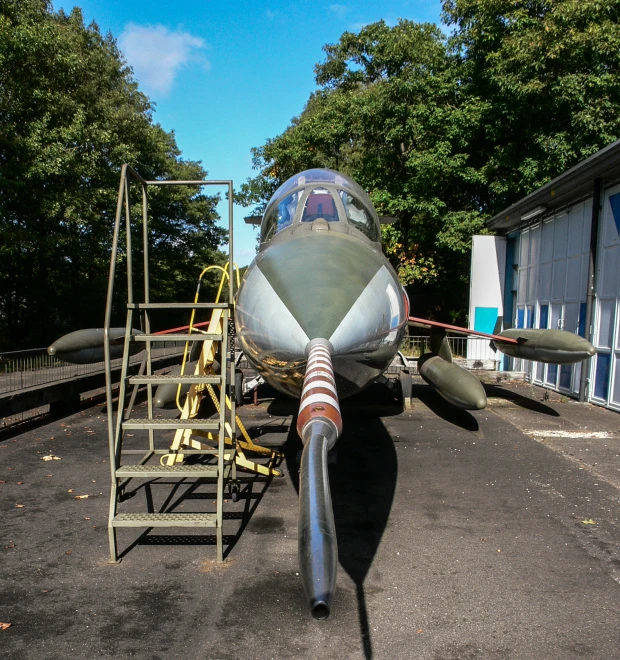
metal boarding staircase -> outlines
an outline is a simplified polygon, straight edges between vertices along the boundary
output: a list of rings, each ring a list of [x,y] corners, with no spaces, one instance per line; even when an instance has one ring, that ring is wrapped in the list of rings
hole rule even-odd
[[[107,409],[111,481],[111,487],[108,529],[111,561],[118,562],[116,529],[130,527],[152,528],[157,527],[215,528],[217,561],[223,561],[223,508],[226,486],[235,502],[238,492],[237,465],[267,476],[280,474],[273,466],[278,453],[253,444],[235,413],[235,380],[233,298],[233,242],[232,181],[146,181],[127,165],[122,168],[115,220],[104,329]],[[156,303],[150,301],[148,245],[148,212],[147,187],[164,185],[227,186],[229,207],[229,256],[227,269],[220,268],[223,272],[216,303],[199,302],[200,283],[208,268],[201,274],[194,303]],[[216,483],[215,512],[182,513],[170,510],[153,511],[153,502],[147,496],[148,512],[118,512],[128,484],[132,479],[156,480],[161,478],[177,479],[176,485],[187,484],[186,479],[207,479]],[[127,277],[127,319],[117,414],[114,419],[109,339],[116,268],[123,210],[125,214]],[[142,302],[135,302],[133,280],[132,237],[129,186],[132,179],[140,183],[142,194],[142,226],[144,289]],[[152,374],[151,350],[154,342],[175,340],[187,342],[180,375]],[[153,388],[165,383],[191,386],[183,407],[177,394],[177,400],[181,413],[180,420],[154,416]],[[191,320],[186,332],[151,332],[151,312],[191,309]],[[128,374],[130,348],[136,341],[145,343],[146,354],[138,375]],[[210,394],[218,413],[217,419],[201,419],[197,417],[204,393]],[[146,417],[131,417],[138,388],[145,385],[147,389]],[[193,373],[184,373],[189,344],[197,341],[203,344]],[[148,431],[147,449],[125,448],[124,443],[129,437],[135,445],[134,432]],[[246,458],[243,449],[269,455],[269,465],[256,463]],[[211,312],[211,319],[206,323],[194,324],[196,311]],[[173,441],[163,447],[161,432],[175,430]],[[228,283],[228,302],[218,302],[226,279]],[[144,334],[134,335],[132,329],[137,315]],[[124,405],[128,386],[134,387],[127,409]],[[217,374],[213,368],[216,353],[222,362]],[[140,457],[137,463],[125,463],[123,459],[132,455]],[[243,432],[244,440],[237,440],[237,425]],[[193,458],[193,464],[184,464],[186,455]],[[194,440],[196,434],[207,442]],[[206,331],[197,327],[208,325]]]

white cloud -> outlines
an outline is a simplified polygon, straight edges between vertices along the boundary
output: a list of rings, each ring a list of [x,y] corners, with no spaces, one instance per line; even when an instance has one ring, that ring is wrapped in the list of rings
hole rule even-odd
[[[348,6],[341,4],[329,4],[329,10],[338,17],[343,19],[348,10]]]
[[[206,48],[207,44],[203,39],[179,30],[174,32],[162,25],[140,25],[128,23],[119,39],[119,45],[141,86],[147,93],[165,95],[169,93],[179,70],[190,61],[198,61],[204,68],[209,68],[208,60],[196,51]]]

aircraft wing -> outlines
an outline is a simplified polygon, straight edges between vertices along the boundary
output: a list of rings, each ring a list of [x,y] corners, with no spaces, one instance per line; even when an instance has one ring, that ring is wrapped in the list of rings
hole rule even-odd
[[[410,324],[442,328],[454,332],[466,335],[472,335],[484,337],[497,342],[502,342],[510,344],[518,344],[520,340],[504,336],[486,333],[439,322],[410,316],[408,320]]]
[[[512,357],[552,364],[572,364],[589,358],[596,354],[596,350],[591,343],[577,334],[557,329],[519,328],[509,328],[504,330],[499,334],[491,334],[415,317],[408,317],[409,323],[424,325],[469,335],[481,336],[492,340],[500,351]]]

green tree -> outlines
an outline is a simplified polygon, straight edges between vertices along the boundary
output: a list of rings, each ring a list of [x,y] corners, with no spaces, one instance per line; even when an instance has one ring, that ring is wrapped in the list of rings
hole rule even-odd
[[[173,135],[153,122],[151,101],[140,92],[111,35],[102,36],[94,23],[85,27],[80,10],[54,12],[48,0],[0,0],[0,345],[4,348],[44,345],[66,331],[102,324],[113,223],[120,166],[126,161],[147,179],[165,178],[202,179],[207,175],[199,163],[182,160]],[[150,196],[153,232],[153,282],[161,301],[189,297],[202,263],[221,259],[217,249],[226,236],[216,225],[215,199],[195,190],[178,188],[153,191]]]
[[[367,26],[358,33],[344,32],[338,43],[325,46],[326,60],[315,67],[318,89],[286,131],[254,150],[254,165],[260,173],[241,188],[239,197],[247,203],[262,203],[286,177],[308,166],[328,166],[350,174],[368,191],[380,212],[397,217],[397,225],[383,228],[384,249],[397,268],[402,282],[427,295],[424,312],[464,320],[471,235],[484,232],[484,220],[620,136],[620,76],[620,2],[616,0],[445,0],[442,18],[454,30],[448,38],[436,26],[403,20],[392,28],[381,22]]]
[[[484,230],[479,205],[481,175],[468,164],[478,138],[482,102],[476,98],[463,99],[454,59],[449,54],[446,38],[436,26],[403,20],[392,28],[381,22],[364,27],[358,34],[345,32],[337,44],[325,46],[326,60],[315,68],[317,83],[321,86],[286,132],[254,150],[254,165],[261,173],[239,190],[245,202],[256,202],[264,198],[292,173],[306,167],[327,166],[349,174],[368,190],[380,213],[398,218],[397,225],[383,228],[384,249],[397,269],[402,282],[432,287],[432,308],[436,313],[450,306],[450,297],[457,298],[465,291],[470,234]]]
[[[476,158],[490,189],[484,210],[495,213],[620,137],[620,76],[620,2],[613,0],[448,0],[443,3],[445,22],[454,27],[451,45],[453,54],[458,62],[464,87],[468,94],[477,94],[487,101],[482,120],[485,132]]]

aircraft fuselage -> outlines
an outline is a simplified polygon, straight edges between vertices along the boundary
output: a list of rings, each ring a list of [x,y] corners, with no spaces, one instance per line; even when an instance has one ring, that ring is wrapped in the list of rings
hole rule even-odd
[[[408,305],[406,295],[394,271],[381,251],[379,219],[367,195],[349,178],[330,170],[308,170],[288,180],[275,194],[267,207],[262,222],[260,251],[246,272],[237,297],[236,316],[237,332],[244,355],[274,388],[290,396],[300,397],[306,366],[307,348],[312,340],[320,339],[329,341],[339,397],[346,397],[358,392],[379,376],[389,365],[400,344],[407,323]]]

